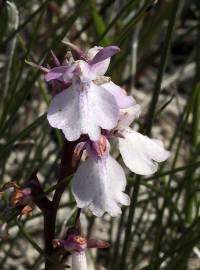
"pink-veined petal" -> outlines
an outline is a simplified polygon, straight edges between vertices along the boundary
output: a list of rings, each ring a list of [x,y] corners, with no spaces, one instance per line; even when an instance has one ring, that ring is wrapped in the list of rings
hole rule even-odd
[[[87,87],[80,91],[79,96],[80,116],[81,126],[81,130],[83,134],[88,134],[91,140],[95,141],[99,140],[101,133],[101,128],[106,129],[110,129],[114,128],[117,124],[119,116],[119,110],[117,105],[113,96],[107,92],[107,91],[91,82]]]
[[[81,164],[74,176],[72,183],[72,190],[78,206],[79,208],[88,207],[92,211],[94,215],[98,216],[102,216],[104,212],[108,212],[112,216],[118,216],[121,212],[120,205],[122,204],[129,205],[129,197],[122,192],[125,190],[126,180],[124,172],[121,166],[110,156],[105,159],[94,160],[90,157],[85,161]]]
[[[165,150],[162,146],[153,140],[139,133],[134,131],[128,128],[121,133],[125,137],[119,139],[119,148],[124,162],[127,167],[133,172],[137,174],[144,175],[149,175],[155,173],[157,170],[158,166],[157,162],[162,162],[166,160],[169,156],[169,152]]]
[[[100,138],[100,134],[101,132],[100,128],[109,130],[114,128],[117,124],[119,117],[119,109],[117,105],[114,97],[107,91],[103,88],[91,82],[88,87],[83,90],[80,94],[81,113],[82,133],[88,134],[91,140],[96,141]]]
[[[132,106],[136,103],[133,97],[131,96],[127,96],[126,92],[123,89],[112,82],[111,81],[102,85],[101,86],[114,96],[117,103],[120,109],[124,109]]]
[[[100,127],[97,122],[94,112],[95,108],[94,108],[93,104],[91,104],[87,87],[83,88],[85,89],[79,91],[79,105],[80,117],[81,133],[84,134],[88,134],[90,138],[90,139],[95,141],[99,139],[100,137],[101,132]]]

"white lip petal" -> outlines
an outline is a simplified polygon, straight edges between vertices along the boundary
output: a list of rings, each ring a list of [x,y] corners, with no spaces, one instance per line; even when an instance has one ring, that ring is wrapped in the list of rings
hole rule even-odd
[[[129,200],[123,192],[125,190],[126,180],[124,172],[121,166],[110,156],[106,158],[100,159],[98,161],[93,159],[89,157],[86,161],[81,164],[74,176],[72,183],[72,190],[77,203],[77,206],[81,208],[88,207],[92,211],[94,215],[98,216],[102,216],[104,212],[108,212],[112,216],[118,216],[121,212],[120,205],[124,204],[127,205],[129,204]]]
[[[86,255],[85,252],[73,252],[72,255],[72,270],[85,270],[89,269],[87,267]]]
[[[123,134],[124,138],[119,138],[119,147],[123,160],[125,164],[129,169],[137,174],[144,175],[148,175],[152,174],[157,171],[158,167],[157,162],[162,162],[166,160],[169,156],[169,152],[165,150],[162,146],[153,140],[143,135],[128,128],[124,130],[122,134]]]

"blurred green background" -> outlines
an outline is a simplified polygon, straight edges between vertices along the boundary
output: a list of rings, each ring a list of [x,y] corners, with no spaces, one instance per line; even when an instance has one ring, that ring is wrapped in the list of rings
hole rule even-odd
[[[131,197],[131,206],[123,209],[121,217],[113,219],[106,214],[102,219],[94,218],[89,212],[84,212],[82,221],[85,234],[89,236],[99,236],[112,244],[110,249],[88,253],[89,269],[130,270],[154,270],[161,269],[170,270],[175,269],[184,270],[200,269],[200,117],[200,0],[163,0],[157,1],[129,0],[98,0],[45,0],[15,0],[11,1],[0,0],[0,184],[10,181],[15,181],[22,186],[30,176],[34,169],[38,168],[38,176],[45,190],[56,184],[62,140],[62,134],[50,127],[46,119],[46,113],[51,95],[50,88],[45,82],[42,74],[25,63],[26,60],[45,65],[51,64],[51,48],[57,55],[61,61],[68,50],[61,40],[69,41],[84,49],[97,45],[101,46],[114,45],[120,46],[121,52],[113,58],[108,74],[142,105],[142,115],[134,127],[164,142],[165,147],[171,151],[171,158],[163,164],[155,175],[147,178],[136,177],[127,171],[128,183],[128,191]],[[31,217],[18,222],[15,217],[9,220],[9,238],[0,242],[0,270],[42,269],[45,255],[42,251],[42,216],[36,208]],[[75,209],[75,202],[68,188],[63,197],[57,223],[57,235],[62,236],[70,222]],[[0,200],[0,208],[4,210],[5,202]],[[115,150],[113,154],[117,158],[119,153]]]

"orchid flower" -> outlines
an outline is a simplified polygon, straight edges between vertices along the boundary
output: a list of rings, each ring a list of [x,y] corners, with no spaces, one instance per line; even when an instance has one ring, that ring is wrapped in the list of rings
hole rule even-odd
[[[101,132],[101,128],[106,129],[110,129],[114,128],[117,124],[119,111],[116,103],[112,95],[107,92],[101,87],[98,86],[91,82],[89,86],[76,83],[75,85],[70,86],[70,87],[54,97],[51,103],[48,111],[47,118],[51,126],[62,130],[67,140],[71,141],[75,141],[79,138],[81,134],[88,134],[91,140],[98,140],[100,136]]]
[[[47,81],[58,79],[72,84],[71,86],[55,96],[53,98],[48,110],[47,118],[51,126],[62,130],[67,140],[74,141],[78,139],[81,134],[88,134],[89,138],[94,141],[99,140],[101,133],[101,129],[109,130],[116,127],[119,117],[119,109],[129,107],[135,103],[134,99],[126,94],[123,90],[112,82],[107,77],[103,76],[107,69],[112,55],[119,51],[119,48],[115,46],[112,46],[104,48],[95,47],[88,51],[87,61],[81,60],[75,61],[67,66],[56,67],[47,73],[46,78]]]
[[[139,116],[140,110],[140,105],[136,105],[125,110],[121,110],[121,116],[118,125],[117,129],[117,133],[121,135],[119,139],[119,150],[122,156],[124,162],[127,167],[133,172],[137,174],[144,175],[148,175],[152,174],[156,172],[158,168],[158,162],[162,162],[169,158],[169,152],[165,150],[162,142],[158,140],[151,139],[133,130],[129,126],[135,118]]]
[[[105,48],[99,47],[92,48],[86,53],[82,52],[79,48],[69,42],[68,44],[79,56],[79,60],[74,61],[70,60],[61,65],[57,58],[52,51],[53,60],[55,67],[50,69],[27,61],[27,63],[41,70],[46,73],[45,78],[47,82],[52,82],[53,94],[55,94],[50,104],[47,115],[47,118],[51,126],[62,130],[67,140],[74,141],[78,139],[83,134],[88,134],[89,138],[94,141],[99,140],[101,133],[101,129],[109,130],[116,127],[119,117],[119,110],[125,108],[129,107],[135,104],[135,100],[130,96],[128,96],[124,90],[112,82],[109,78],[104,75],[108,68],[110,61],[110,57],[117,53],[120,49],[116,46],[110,46]]]
[[[169,152],[165,150],[160,141],[151,139],[130,128],[131,123],[140,115],[140,107],[131,96],[127,96],[125,90],[115,84],[110,78],[105,76],[105,74],[109,66],[111,56],[119,52],[119,48],[115,46],[91,48],[88,52],[84,52],[73,44],[67,43],[75,57],[67,58],[62,65],[53,53],[54,67],[50,69],[39,66],[37,67],[46,73],[45,79],[48,82],[61,84],[64,90],[56,94],[52,99],[48,109],[47,118],[51,126],[55,128],[61,129],[68,141],[75,141],[81,137],[80,143],[76,146],[72,163],[73,166],[80,159],[82,152],[86,150],[87,154],[87,159],[81,163],[73,177],[72,186],[72,191],[79,208],[88,207],[95,216],[102,216],[106,211],[112,216],[116,216],[120,214],[122,205],[129,205],[130,201],[128,196],[124,193],[126,185],[126,179],[125,174],[120,164],[110,156],[110,144],[108,140],[113,136],[117,136],[119,140],[119,149],[123,160],[126,166],[133,172],[142,175],[148,175],[154,173],[158,167],[158,163],[166,160],[169,156]],[[87,141],[81,140],[84,137]],[[80,136],[84,134],[89,136]]]
[[[126,177],[124,172],[122,168],[118,162],[109,155],[110,146],[108,140],[102,135],[101,138],[98,142],[94,142],[90,141],[86,143],[86,148],[88,157],[79,167],[73,178],[72,183],[72,191],[77,203],[78,208],[88,207],[92,211],[94,215],[98,216],[102,216],[104,212],[108,212],[112,217],[119,215],[121,211],[120,205],[129,205],[130,200],[128,196],[124,192],[126,184]]]
[[[104,136],[102,135],[99,141],[93,142],[95,141],[82,142],[77,145],[74,153],[75,159],[80,160],[79,155],[86,149],[88,157],[79,167],[73,178],[72,185],[72,191],[78,206],[80,208],[88,207],[95,216],[102,216],[104,212],[108,212],[112,216],[118,216],[121,212],[120,205],[130,205],[129,197],[124,192],[126,184],[126,179],[124,171],[118,162],[109,155],[110,145],[107,138],[110,138],[111,134],[118,137],[119,141],[119,149],[125,164],[132,172],[143,175],[148,175],[154,173],[158,167],[157,163],[164,161],[169,157],[169,152],[165,150],[161,142],[160,141],[151,139],[135,131],[129,127],[135,118],[139,116],[140,110],[140,106],[137,104],[127,109],[120,110],[120,116],[117,128],[113,129],[110,134],[105,132]]]
[[[77,233],[74,232],[69,234],[65,240],[55,239],[53,240],[53,244],[54,248],[59,247],[59,248],[63,248],[67,251],[71,252],[72,254],[72,270],[87,270],[86,250],[89,248],[107,248],[110,246],[109,245],[106,241],[91,239],[88,240],[83,237]]]

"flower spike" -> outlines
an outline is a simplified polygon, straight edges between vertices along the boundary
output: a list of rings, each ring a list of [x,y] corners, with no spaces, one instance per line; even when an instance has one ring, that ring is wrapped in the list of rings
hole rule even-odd
[[[87,157],[80,165],[74,175],[72,182],[72,191],[79,209],[87,207],[91,210],[93,214],[100,217],[106,212],[112,216],[116,216],[120,214],[122,205],[129,205],[130,201],[129,196],[124,192],[126,187],[126,177],[123,169],[119,163],[110,155],[110,139],[117,136],[119,143],[119,150],[126,166],[133,172],[142,175],[148,175],[154,173],[158,167],[158,163],[166,160],[169,156],[169,152],[165,150],[161,142],[147,137],[132,129],[130,126],[135,119],[139,117],[141,109],[132,96],[128,96],[125,90],[114,83],[111,79],[105,75],[110,63],[110,58],[121,50],[116,46],[109,46],[104,48],[96,46],[84,52],[75,45],[69,42],[63,42],[74,52],[74,57],[67,57],[62,64],[52,52],[55,67],[47,69],[35,64],[34,66],[47,73],[45,77],[47,83],[51,81],[53,97],[48,108],[47,118],[50,125],[54,128],[61,129],[67,141],[78,141],[72,160],[72,166],[75,168],[81,159],[83,151],[86,151]]]

